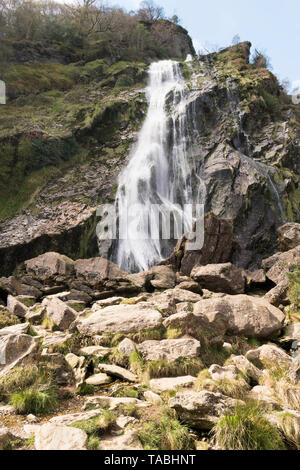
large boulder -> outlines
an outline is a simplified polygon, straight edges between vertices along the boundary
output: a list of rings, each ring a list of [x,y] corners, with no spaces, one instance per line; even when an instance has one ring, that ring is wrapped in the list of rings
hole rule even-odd
[[[174,409],[175,409],[180,419],[193,428],[203,430],[210,430],[217,421],[220,416],[230,409],[234,408],[240,401],[228,397],[219,393],[215,393],[206,391],[197,392],[187,391],[178,393],[174,398],[169,399],[169,406]]]
[[[232,251],[233,235],[233,227],[231,222],[232,221],[216,217],[212,212],[205,216],[204,225],[204,244],[201,250],[189,250],[189,245],[185,236],[182,237],[177,244],[172,254],[163,264],[172,265],[184,275],[189,276],[193,268],[197,265],[199,266],[208,264],[223,263],[230,261]]]
[[[35,439],[35,450],[86,450],[88,437],[86,433],[80,429],[75,428],[70,426],[58,425],[54,423],[47,423],[40,426],[35,426],[35,433],[34,431]]]
[[[300,245],[300,224],[292,222],[293,223],[288,223],[283,226],[278,228],[277,230],[278,238],[280,249],[283,252],[288,251]]]
[[[220,292],[230,294],[243,294],[245,291],[245,276],[244,271],[230,263],[225,263],[223,264],[212,264],[194,267],[191,273],[191,277],[195,280],[200,283],[201,287],[214,292]]]
[[[39,348],[39,344],[32,336],[24,334],[18,334],[12,333],[8,331],[0,330],[0,378],[6,375],[10,370],[16,366],[19,366],[28,361],[32,361]]]
[[[56,297],[50,297],[43,300],[42,304],[46,309],[46,315],[53,323],[58,329],[63,331],[68,330],[71,324],[73,323],[77,316],[77,312],[62,301]]]
[[[128,273],[122,270],[115,264],[108,260],[103,258],[98,257],[96,258],[86,259],[82,259],[75,261],[75,272],[77,278],[88,282],[91,286],[97,286],[101,285],[103,281],[110,280],[121,281],[128,280]]]
[[[21,318],[25,318],[28,311],[28,308],[21,302],[18,299],[11,295],[9,295],[7,299],[7,308],[10,313]]]
[[[300,245],[295,248],[283,253],[277,253],[269,258],[263,260],[262,265],[266,272],[267,278],[274,282],[276,284],[284,283],[288,283],[288,277],[287,275],[300,260]]]
[[[117,305],[101,309],[83,320],[78,321],[77,328],[80,333],[91,336],[97,334],[109,332],[110,333],[124,333],[137,332],[142,330],[153,329],[159,326],[162,322],[162,316],[154,307],[150,306],[146,303],[140,303],[136,305]]]
[[[257,367],[265,369],[265,368],[280,367],[291,367],[293,363],[292,357],[287,354],[284,350],[274,345],[270,344],[265,344],[256,349],[250,350],[246,353],[246,358],[257,366]]]
[[[200,350],[200,342],[193,338],[182,338],[178,339],[169,339],[158,341],[152,340],[141,343],[137,345],[137,349],[145,360],[162,361],[171,362],[175,361],[180,358],[185,357],[195,357],[199,356]]]
[[[204,299],[194,305],[194,315],[207,317],[211,326],[223,324],[227,334],[250,337],[261,338],[270,338],[278,336],[282,328],[285,317],[283,313],[277,308],[268,303],[267,301],[258,297],[253,297],[245,295],[228,295],[218,298]]]
[[[171,267],[165,266],[155,266],[151,271],[152,277],[152,281],[151,279],[150,284],[156,289],[167,289],[175,287],[176,281],[176,275],[174,271]]]
[[[65,279],[73,275],[74,269],[74,261],[66,256],[58,253],[53,252],[49,252],[41,255],[35,258],[25,261],[25,267],[28,274],[36,279],[43,282],[47,282],[53,280]]]

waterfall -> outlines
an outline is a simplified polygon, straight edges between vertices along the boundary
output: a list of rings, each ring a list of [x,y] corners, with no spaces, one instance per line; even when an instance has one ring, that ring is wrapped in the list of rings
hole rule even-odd
[[[175,233],[183,219],[186,227],[190,232],[193,221],[192,214],[187,214],[183,209],[185,204],[191,204],[193,200],[191,170],[187,156],[187,100],[189,91],[181,74],[180,66],[177,62],[168,60],[152,63],[149,69],[149,79],[146,91],[148,103],[148,111],[143,126],[139,133],[137,143],[128,164],[119,177],[119,182],[116,197],[116,211],[118,220],[119,236],[113,248],[112,260],[116,262],[121,268],[129,272],[145,271],[169,255],[174,245],[171,240],[165,240],[161,233],[161,229],[167,226],[170,220],[169,212],[173,213]],[[160,228],[155,226],[156,234],[150,233],[150,215],[153,210],[153,204],[159,210],[161,221]],[[128,210],[131,211],[131,217],[127,218]],[[123,237],[119,234],[127,233],[127,237]]]

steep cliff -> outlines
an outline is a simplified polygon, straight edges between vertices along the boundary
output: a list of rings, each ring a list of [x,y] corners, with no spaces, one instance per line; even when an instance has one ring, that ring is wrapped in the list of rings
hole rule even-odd
[[[76,258],[97,254],[95,232],[97,203],[114,202],[117,177],[128,158],[145,113],[146,105],[144,90],[148,60],[142,63],[120,61],[109,65],[108,60],[96,58],[92,61],[66,65],[55,63],[15,64],[7,70],[7,81],[14,84],[10,90],[12,101],[0,109],[1,168],[0,173],[1,226],[0,231],[1,274],[9,275],[18,263],[46,251],[58,251]],[[276,249],[276,228],[286,221],[298,221],[300,196],[299,181],[299,106],[292,104],[279,85],[275,76],[266,69],[249,64],[250,43],[243,43],[223,51],[194,59],[192,63],[182,62],[182,72],[190,89],[188,116],[190,135],[188,153],[195,166],[195,172],[205,183],[207,192],[206,211],[233,221],[235,242],[232,259],[239,266],[250,268],[258,266],[261,260]],[[183,54],[195,52],[184,30],[179,31],[186,39],[184,47],[171,49],[167,55],[184,58]]]

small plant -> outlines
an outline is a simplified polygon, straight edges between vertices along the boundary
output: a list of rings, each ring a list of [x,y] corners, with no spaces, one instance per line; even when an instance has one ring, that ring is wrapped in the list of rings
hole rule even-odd
[[[194,443],[187,427],[179,422],[174,411],[167,408],[162,408],[162,411],[155,417],[143,423],[142,427],[139,429],[138,436],[145,450],[187,450],[194,449]]]
[[[284,450],[285,448],[281,435],[276,427],[263,417],[265,410],[255,401],[245,404],[236,406],[232,411],[228,412],[218,420],[212,431],[213,438],[217,447],[223,450]]]
[[[18,414],[46,414],[52,411],[57,407],[58,403],[56,389],[50,386],[51,387],[42,387],[38,388],[36,387],[30,388],[20,392],[13,393],[10,399],[10,403]]]

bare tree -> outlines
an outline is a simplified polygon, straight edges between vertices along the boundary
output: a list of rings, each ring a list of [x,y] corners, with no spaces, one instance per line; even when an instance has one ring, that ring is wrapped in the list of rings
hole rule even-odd
[[[146,0],[142,2],[141,1],[140,7],[137,13],[138,19],[144,21],[154,22],[165,18],[164,9],[161,7],[157,5],[151,0]]]

